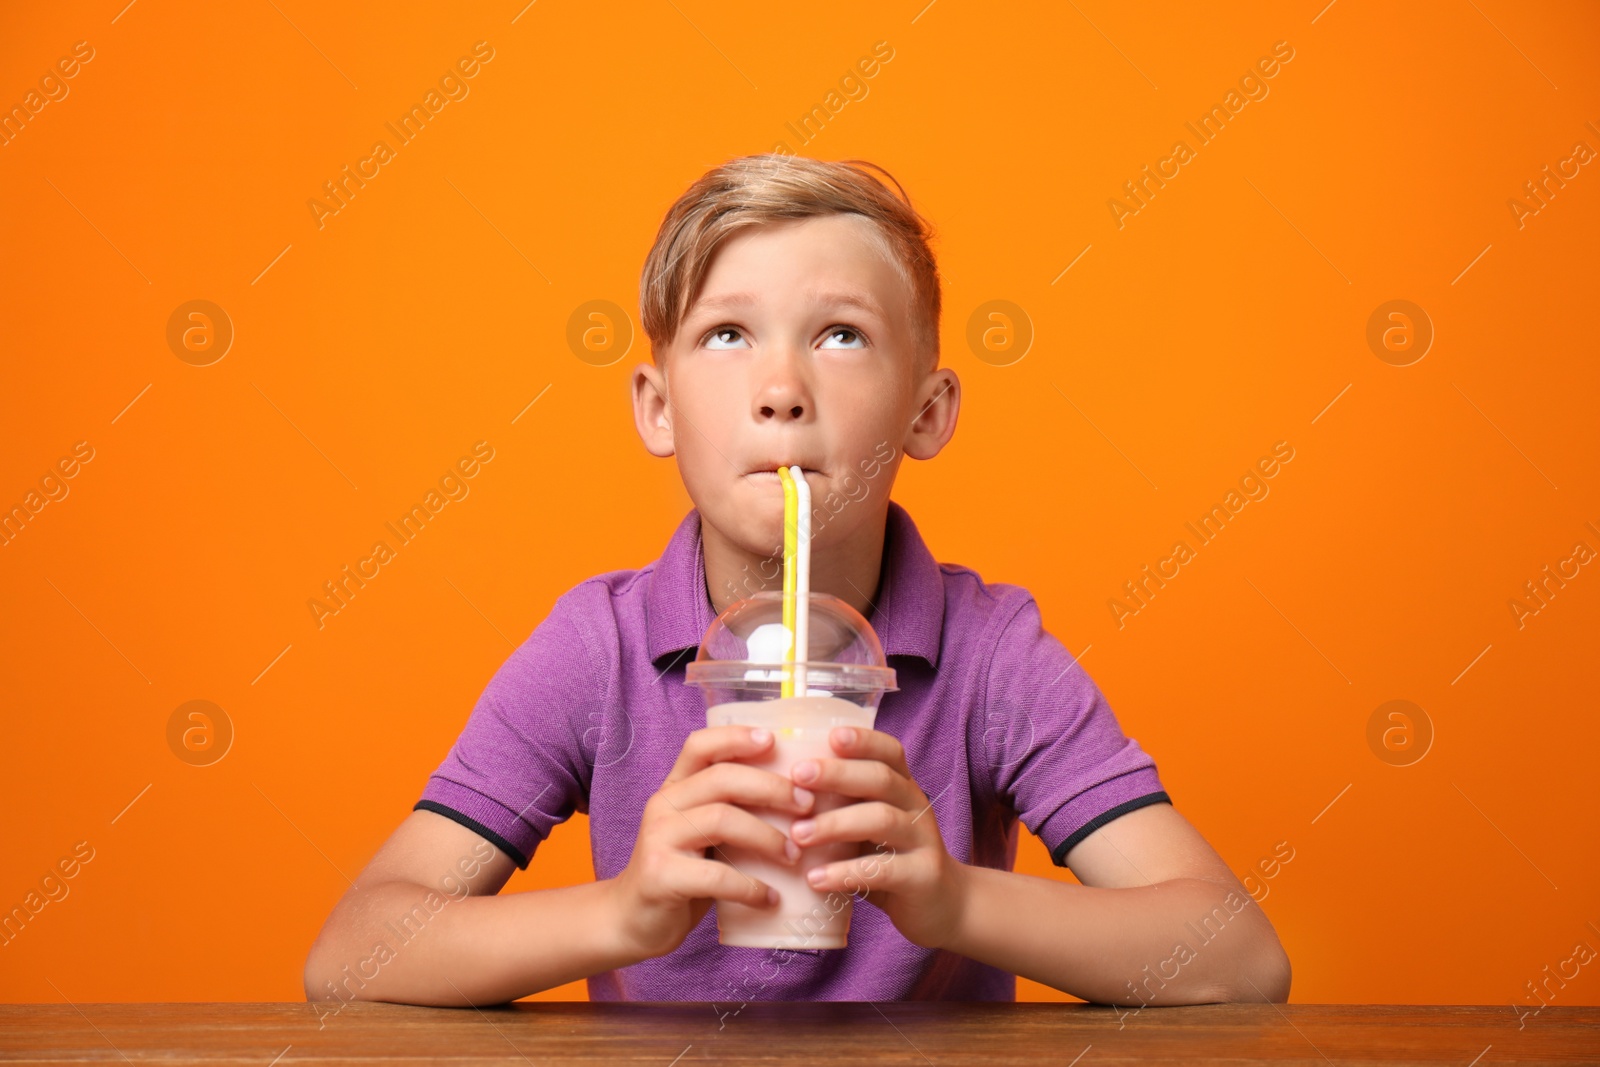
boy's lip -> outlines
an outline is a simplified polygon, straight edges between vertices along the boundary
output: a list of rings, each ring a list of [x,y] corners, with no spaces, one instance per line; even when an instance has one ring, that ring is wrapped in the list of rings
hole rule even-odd
[[[759,467],[748,472],[747,477],[769,479],[775,482],[779,481],[776,465],[769,467]],[[818,470],[802,466],[803,475],[822,474]]]

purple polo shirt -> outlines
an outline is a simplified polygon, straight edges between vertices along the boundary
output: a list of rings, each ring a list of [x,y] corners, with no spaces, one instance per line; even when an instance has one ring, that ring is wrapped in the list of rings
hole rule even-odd
[[[949,854],[962,863],[1013,870],[1020,822],[1044,841],[1057,865],[1091,831],[1136,808],[1169,800],[1151,757],[1123,733],[1102,694],[1062,644],[1045,630],[1034,598],[1020,586],[985,582],[969,568],[935,561],[904,508],[889,502],[881,583],[870,617],[900,688],[883,696],[875,726],[903,743],[912,776],[930,799]],[[691,509],[658,560],[642,569],[614,571],[585,580],[558,598],[549,614],[490,679],[453,748],[429,780],[415,809],[437,812],[477,832],[525,868],[541,841],[576,810],[588,814],[596,877],[616,877],[631,857],[644,805],[665,780],[690,732],[705,727],[705,697],[684,681],[684,669],[715,616],[707,591],[699,513]],[[757,1000],[1015,1000],[1015,975],[947,951],[919,948],[900,934],[869,893],[855,904],[846,948],[785,953],[719,945],[713,908],[672,953],[587,978],[591,1000],[743,1002]]]

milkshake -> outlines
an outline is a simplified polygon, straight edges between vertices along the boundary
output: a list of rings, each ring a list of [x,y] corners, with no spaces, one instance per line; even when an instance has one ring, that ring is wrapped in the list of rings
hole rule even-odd
[[[867,620],[842,600],[825,594],[808,593],[809,659],[798,663],[783,659],[793,637],[783,622],[783,593],[764,591],[730,606],[709,628],[695,661],[686,667],[686,680],[706,692],[708,726],[734,725],[759,726],[771,731],[775,742],[761,758],[741,761],[787,778],[794,764],[808,758],[838,758],[827,737],[837,725],[873,730],[881,695],[896,689],[894,669],[887,667],[879,640]],[[811,867],[862,856],[861,840],[803,847],[800,860],[792,868],[733,845],[721,845],[715,855],[741,872],[774,887],[781,898],[776,906],[757,907],[720,900],[715,904],[720,944],[744,947],[795,950],[846,947],[852,895],[814,889],[804,880]],[[816,790],[812,816],[857,802],[856,798]],[[795,815],[753,807],[750,811],[788,836]],[[786,696],[798,675],[805,688]]]
[[[716,903],[720,944],[762,948],[774,947],[773,926],[781,930],[789,948],[845,948],[853,897],[820,891],[808,885],[804,874],[815,866],[851,859],[861,854],[860,842],[834,842],[802,848],[799,861],[792,867],[777,863],[764,855],[725,843],[719,853],[739,871],[774,887],[781,896],[776,907],[757,908],[725,900]],[[741,761],[787,778],[793,765],[805,759],[836,757],[827,737],[836,725],[872,729],[877,710],[831,696],[805,696],[762,701],[739,701],[714,706],[707,711],[707,726],[733,725],[762,726],[771,732],[775,741],[763,759]],[[855,802],[837,793],[816,792],[811,817]],[[796,816],[767,809],[749,809],[788,836]]]

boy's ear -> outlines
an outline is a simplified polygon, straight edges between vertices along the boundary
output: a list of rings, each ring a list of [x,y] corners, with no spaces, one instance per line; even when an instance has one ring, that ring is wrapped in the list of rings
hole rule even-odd
[[[634,368],[631,380],[631,390],[636,427],[647,450],[656,457],[665,458],[675,454],[673,430],[670,418],[666,380],[659,368],[653,365],[642,364]]]
[[[937,455],[953,436],[957,421],[960,397],[959,379],[953,369],[941,368],[930,373],[924,378],[916,397],[916,414],[908,429],[902,450],[904,454],[918,460],[930,459]]]

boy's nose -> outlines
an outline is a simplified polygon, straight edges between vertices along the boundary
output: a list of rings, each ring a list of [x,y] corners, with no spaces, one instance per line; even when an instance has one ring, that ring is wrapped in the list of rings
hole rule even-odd
[[[798,421],[808,418],[813,408],[808,388],[795,362],[791,360],[777,360],[766,370],[765,379],[759,386],[753,405],[758,421]]]
[[[803,418],[805,414],[805,405],[798,403],[794,403],[784,406],[781,402],[775,407],[769,404],[760,405],[758,412],[762,419],[774,419],[778,421],[791,420],[797,421]]]

